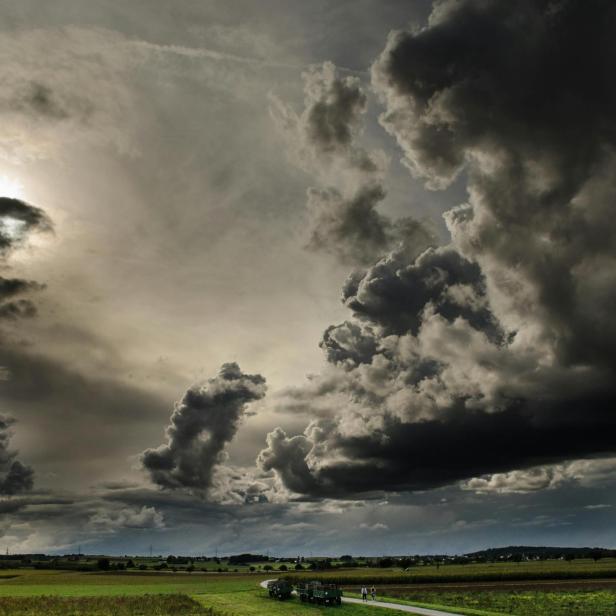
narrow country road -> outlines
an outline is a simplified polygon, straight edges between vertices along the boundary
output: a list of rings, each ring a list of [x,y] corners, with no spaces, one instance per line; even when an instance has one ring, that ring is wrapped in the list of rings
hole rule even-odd
[[[342,601],[345,603],[354,604],[361,604],[406,612],[423,616],[462,616],[453,612],[447,612],[426,608],[405,605],[381,601],[373,601],[363,602],[361,599],[342,597]],[[267,583],[273,580],[266,580],[259,583],[262,588],[267,588]],[[294,595],[297,591],[293,591]]]

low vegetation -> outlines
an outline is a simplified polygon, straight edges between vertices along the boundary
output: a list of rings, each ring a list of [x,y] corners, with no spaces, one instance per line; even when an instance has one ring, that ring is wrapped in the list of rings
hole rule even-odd
[[[269,598],[264,591],[253,590],[247,592],[198,595],[194,598],[204,606],[214,608],[214,616],[316,616],[320,615],[339,616],[374,616],[401,615],[402,612],[388,610],[385,614],[382,608],[366,605],[345,605],[334,607],[328,607],[312,604],[302,603],[296,598],[285,601],[279,601]]]
[[[206,608],[193,599],[185,595],[171,594],[167,595],[146,595],[138,597],[123,596],[105,597],[67,597],[49,596],[27,597],[0,597],[0,615],[5,616],[112,616],[218,616],[215,611]]]
[[[307,574],[292,573],[284,577],[294,582],[305,579],[308,574],[310,578],[343,585],[376,583],[381,584],[421,584],[451,582],[489,582],[527,580],[607,579],[616,577],[616,559],[610,558],[596,562],[592,559],[578,560],[571,562],[563,560],[547,561],[505,562],[470,564],[455,564],[414,567],[404,571],[380,568],[376,569],[336,570],[315,572]]]
[[[490,591],[472,590],[450,591],[443,592],[425,591],[420,592],[410,590],[394,592],[391,600],[410,605],[427,606],[458,611],[465,614],[479,613],[484,614],[527,616],[614,616],[616,612],[616,591],[611,590],[525,591]]]

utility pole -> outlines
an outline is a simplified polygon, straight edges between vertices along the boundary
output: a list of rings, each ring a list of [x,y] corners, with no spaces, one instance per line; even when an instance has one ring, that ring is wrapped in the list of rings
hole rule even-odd
[[[150,545],[149,548],[149,553],[151,559],[152,557],[152,545]]]

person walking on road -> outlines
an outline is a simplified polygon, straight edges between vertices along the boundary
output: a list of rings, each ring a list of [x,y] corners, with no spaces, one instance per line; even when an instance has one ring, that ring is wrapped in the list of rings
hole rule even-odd
[[[362,601],[367,602],[367,600],[368,592],[367,587],[363,586],[361,589]]]
[[[376,588],[373,586],[372,585],[370,592],[372,600],[375,601],[376,599]]]

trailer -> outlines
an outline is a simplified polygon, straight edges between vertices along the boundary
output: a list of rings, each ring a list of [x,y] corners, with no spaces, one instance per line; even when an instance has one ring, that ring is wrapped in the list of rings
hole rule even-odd
[[[324,584],[317,581],[301,583],[297,586],[297,591],[301,601],[326,605],[341,605],[342,591],[336,584]]]
[[[293,588],[290,583],[285,580],[272,580],[267,583],[267,589],[270,597],[275,598],[279,600],[284,600],[290,598],[292,593]]]

